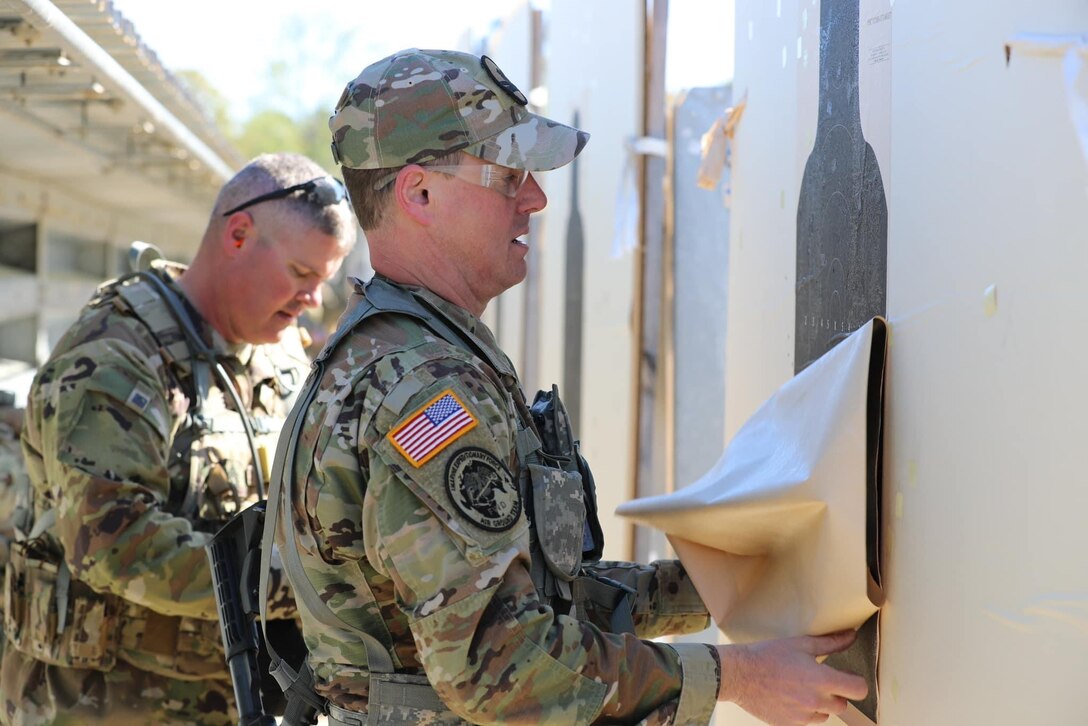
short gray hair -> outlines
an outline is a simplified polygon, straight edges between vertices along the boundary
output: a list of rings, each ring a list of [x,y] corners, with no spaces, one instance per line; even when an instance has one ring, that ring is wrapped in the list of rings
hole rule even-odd
[[[212,224],[216,223],[224,212],[259,196],[328,175],[327,171],[311,159],[301,154],[283,152],[260,155],[250,161],[221,188],[212,211]],[[354,239],[354,226],[348,204],[343,203],[321,207],[310,202],[303,195],[292,195],[283,198],[266,201],[262,205],[274,205],[277,212],[285,213],[324,234],[344,240]]]

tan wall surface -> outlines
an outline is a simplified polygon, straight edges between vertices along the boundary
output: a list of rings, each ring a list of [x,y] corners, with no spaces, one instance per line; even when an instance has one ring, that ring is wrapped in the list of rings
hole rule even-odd
[[[531,91],[533,57],[532,30],[532,12],[527,1],[506,17],[500,29],[487,38],[486,54],[495,60],[508,78],[526,95]],[[523,357],[526,314],[525,307],[526,287],[524,283],[507,291],[488,306],[484,319],[496,334],[500,343],[517,370],[524,376],[526,371]]]
[[[629,541],[628,528],[611,514],[618,504],[628,498],[631,473],[632,365],[633,256],[611,257],[615,203],[625,159],[625,142],[641,130],[643,5],[622,0],[553,0],[546,22],[547,116],[568,124],[578,109],[582,127],[593,135],[579,160],[580,198],[585,237],[585,284],[582,405],[583,415],[579,436],[595,475],[606,540],[606,557],[625,557]],[[541,382],[562,382],[565,240],[571,193],[571,166],[540,175],[549,200],[542,240],[541,339]]]
[[[1088,6],[1081,0],[888,2],[891,21],[890,122],[883,148],[870,138],[882,166],[889,209],[887,305],[891,328],[885,469],[886,607],[883,613],[880,726],[1082,724],[1088,711],[1088,588],[1084,424],[1088,385],[1082,374],[1087,317],[1080,293],[1088,263],[1085,226],[1088,167],[1070,119],[1060,56],[1036,56],[1015,46],[1007,66],[1004,43],[1024,31],[1079,35],[1088,30]],[[748,109],[738,132],[733,174],[726,429],[730,437],[763,400],[792,374],[797,201],[810,119],[801,112],[814,91],[795,53],[805,17],[820,18],[816,0],[737,0],[737,99],[748,92]],[[743,715],[729,715],[727,724],[755,723]],[[1082,99],[1088,87],[1083,73],[1076,87]],[[862,32],[871,18],[863,1]]]

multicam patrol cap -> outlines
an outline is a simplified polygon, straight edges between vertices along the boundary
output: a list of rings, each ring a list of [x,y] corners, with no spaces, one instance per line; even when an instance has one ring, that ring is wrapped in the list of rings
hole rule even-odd
[[[332,147],[334,159],[344,167],[360,169],[392,168],[427,161],[460,149],[489,162],[530,171],[550,170],[571,162],[586,144],[589,134],[529,112],[526,98],[490,58],[452,51],[408,49],[394,54],[365,68],[346,88],[329,123],[333,138]]]

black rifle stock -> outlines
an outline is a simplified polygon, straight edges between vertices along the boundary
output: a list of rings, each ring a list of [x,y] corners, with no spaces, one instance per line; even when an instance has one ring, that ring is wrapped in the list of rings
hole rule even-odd
[[[220,624],[220,630],[239,714],[239,726],[275,726],[277,720],[273,716],[265,714],[261,699],[257,660],[260,646],[256,623],[260,544],[263,528],[265,505],[262,501],[242,511],[226,523],[205,547],[211,566],[213,585]]]

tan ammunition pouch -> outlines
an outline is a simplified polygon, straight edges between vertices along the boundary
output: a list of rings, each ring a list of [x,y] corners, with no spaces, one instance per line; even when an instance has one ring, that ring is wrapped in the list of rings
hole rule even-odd
[[[229,679],[218,622],[182,616],[169,616],[125,601],[121,619],[120,658],[140,669],[180,680]]]
[[[4,589],[4,630],[10,645],[22,653],[42,662],[58,666],[110,670],[115,666],[119,634],[121,600],[115,596],[97,594],[81,583],[69,580],[64,565],[28,556],[27,547],[17,544],[11,549],[11,561],[6,569]],[[63,620],[59,616],[58,602],[67,602]]]
[[[228,677],[217,621],[164,615],[127,601],[115,595],[97,593],[80,581],[70,579],[66,565],[37,557],[25,544],[16,544],[12,549],[4,584],[4,630],[11,646],[20,652],[37,660],[54,666],[111,671],[119,658],[143,670],[178,679],[193,680]]]

